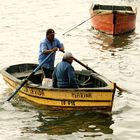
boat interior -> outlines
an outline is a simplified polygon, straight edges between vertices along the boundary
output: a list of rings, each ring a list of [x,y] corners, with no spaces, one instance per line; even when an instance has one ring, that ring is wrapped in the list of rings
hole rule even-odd
[[[119,11],[117,10],[122,11],[133,11],[132,7],[130,6],[123,6],[109,5],[105,5],[95,4],[93,8],[93,10],[108,10]]]
[[[86,70],[76,70],[76,75],[78,83],[80,88],[91,88],[95,87],[93,88],[100,87],[106,87],[107,85],[107,83],[102,79],[101,79],[99,74],[91,72],[92,71]],[[6,69],[7,72],[15,77],[20,80],[22,80],[28,77],[33,71],[37,66],[37,64],[21,64],[17,65],[11,66]],[[42,70],[40,69],[28,80],[34,84],[38,84],[41,85],[42,81],[43,73],[42,75]]]

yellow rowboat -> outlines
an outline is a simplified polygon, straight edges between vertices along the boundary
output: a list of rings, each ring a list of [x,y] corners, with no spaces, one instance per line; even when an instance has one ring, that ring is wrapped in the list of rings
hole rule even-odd
[[[36,104],[44,106],[49,109],[56,110],[60,109],[63,110],[92,110],[101,111],[109,113],[111,113],[112,108],[113,104],[114,95],[116,87],[116,84],[106,79],[106,78],[95,72],[95,73],[91,71],[87,70],[76,70],[76,75],[80,86],[77,89],[59,88],[46,87],[42,85],[42,71],[40,70],[34,74],[29,80],[29,82],[22,87],[19,91],[18,93],[20,97],[22,97],[27,100],[35,103]],[[10,66],[1,70],[1,74],[3,75],[3,78],[8,85],[9,85],[11,89],[15,90],[21,83],[37,66],[37,64],[23,63],[25,64],[19,64]]]

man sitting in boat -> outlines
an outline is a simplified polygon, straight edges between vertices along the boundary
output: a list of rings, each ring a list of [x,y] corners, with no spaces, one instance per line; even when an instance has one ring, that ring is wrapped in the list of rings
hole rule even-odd
[[[54,70],[52,78],[53,82],[53,87],[56,88],[78,88],[78,83],[77,83],[75,71],[72,65],[71,65],[73,61],[73,57],[71,53],[69,52],[68,52],[64,54],[62,61],[58,64],[57,65],[55,69]]]

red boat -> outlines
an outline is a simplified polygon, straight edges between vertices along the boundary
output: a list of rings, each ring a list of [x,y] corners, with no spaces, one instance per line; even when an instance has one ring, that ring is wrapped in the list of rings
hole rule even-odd
[[[90,7],[91,24],[92,27],[97,30],[111,35],[117,35],[126,33],[134,30],[135,29],[136,19],[136,15],[137,13],[135,8],[135,12],[131,6],[124,6],[108,5],[92,4],[91,9]]]

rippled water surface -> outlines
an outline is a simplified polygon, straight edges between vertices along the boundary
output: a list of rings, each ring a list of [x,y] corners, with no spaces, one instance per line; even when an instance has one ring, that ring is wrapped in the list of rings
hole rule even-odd
[[[12,91],[7,87],[0,74],[0,140],[39,140],[69,140],[73,139],[78,140],[90,140],[95,139],[99,140],[103,139],[110,140],[121,140],[126,138],[128,140],[139,140],[140,134],[140,119],[139,121],[140,113],[140,61],[140,16],[139,12],[140,2],[137,0],[130,0],[126,2],[136,6],[137,6],[138,12],[137,17],[136,28],[134,32],[124,35],[113,37],[98,32],[91,29],[90,21],[88,21],[64,35],[62,34],[89,18],[89,8],[93,0],[53,0],[49,1],[41,0],[26,0],[22,1],[14,0],[0,0],[0,69],[13,64],[29,62],[32,63],[37,63],[39,43],[45,36],[46,29],[51,27],[55,29],[57,37],[64,43],[66,51],[72,52],[75,57],[99,73],[111,80],[117,83],[118,86],[127,90],[127,91],[120,94],[116,90],[112,114],[110,117],[102,114],[90,112],[71,112],[51,111],[36,107],[18,98],[19,97],[14,98],[9,102],[4,102]],[[56,63],[60,61],[62,57],[62,55],[59,51],[56,56]],[[81,69],[82,67],[73,62],[75,68]],[[112,4],[117,1],[111,0]],[[119,2],[125,2],[124,0]]]

